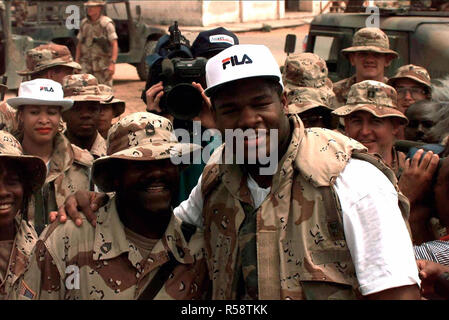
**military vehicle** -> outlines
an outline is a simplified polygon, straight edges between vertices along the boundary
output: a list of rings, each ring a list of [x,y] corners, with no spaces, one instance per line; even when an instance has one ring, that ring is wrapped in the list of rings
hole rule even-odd
[[[394,60],[386,72],[386,77],[391,77],[399,66],[413,64],[425,67],[429,72],[433,80],[449,74],[449,12],[439,11],[416,11],[401,9],[390,10],[381,8],[379,17],[380,27],[388,36],[390,41],[390,48],[400,54],[399,58]],[[366,26],[372,17],[370,13],[329,13],[316,16],[311,22],[305,51],[317,54],[323,58],[327,63],[330,78],[334,82],[352,75],[356,72],[348,60],[340,54],[340,50],[351,46],[353,36],[356,31]]]
[[[25,52],[34,47],[33,39],[25,35],[21,35],[13,34],[12,32],[10,16],[11,8],[9,1],[0,1],[0,78],[6,77],[7,79],[6,85],[11,89],[18,88],[21,81],[21,77],[17,75],[16,70],[21,70],[25,69]]]
[[[11,17],[12,31],[16,34],[30,37],[34,42],[34,47],[49,42],[66,45],[75,57],[78,29],[73,28],[73,8],[78,8],[77,12],[81,21],[86,15],[83,5],[84,1],[58,1],[42,0],[40,1],[27,1],[27,15],[25,20],[19,24],[12,12]],[[132,16],[130,4],[127,0],[108,0],[105,7],[106,15],[113,19],[118,37],[119,52],[117,62],[120,63],[129,63],[136,67],[141,80],[146,80],[148,72],[148,67],[145,60],[146,56],[151,53],[156,44],[158,39],[167,32],[159,28],[152,27],[144,23],[141,14],[141,10],[140,6],[136,6],[136,17]],[[8,0],[5,2],[12,2]]]

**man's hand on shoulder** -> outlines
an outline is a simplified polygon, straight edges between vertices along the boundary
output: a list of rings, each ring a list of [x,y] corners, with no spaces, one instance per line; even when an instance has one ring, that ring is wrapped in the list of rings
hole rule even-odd
[[[68,196],[63,206],[59,207],[58,212],[50,212],[49,216],[51,223],[58,219],[61,223],[65,223],[68,217],[75,222],[78,227],[82,225],[82,213],[95,228],[96,224],[96,211],[107,203],[109,199],[107,194],[81,190],[73,194]]]

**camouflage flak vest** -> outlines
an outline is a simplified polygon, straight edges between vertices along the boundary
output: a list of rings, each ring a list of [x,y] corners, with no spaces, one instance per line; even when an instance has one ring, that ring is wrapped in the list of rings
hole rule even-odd
[[[354,265],[344,237],[341,208],[333,185],[351,157],[370,162],[382,171],[398,190],[396,176],[381,160],[366,153],[366,149],[356,141],[330,130],[314,128],[305,129],[297,116],[293,115],[291,119],[294,129],[289,148],[279,164],[278,171],[273,177],[271,191],[260,207],[254,210],[251,196],[246,183],[246,176],[237,165],[218,165],[216,161],[223,151],[223,147],[217,150],[203,172],[202,191],[204,202],[203,213],[205,228],[205,238],[209,270],[213,285],[212,299],[254,298],[259,299],[355,299],[360,297]],[[398,191],[400,207],[405,221],[408,219],[409,207],[408,200]],[[242,280],[244,289],[242,293]]]

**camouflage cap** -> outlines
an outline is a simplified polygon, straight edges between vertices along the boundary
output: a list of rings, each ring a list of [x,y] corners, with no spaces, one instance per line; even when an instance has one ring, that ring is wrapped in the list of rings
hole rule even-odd
[[[387,35],[379,28],[367,27],[368,28],[363,28],[357,31],[354,35],[352,43],[352,46],[341,50],[342,54],[347,58],[349,53],[361,51],[368,51],[386,54],[393,55],[396,59],[399,55],[398,53],[390,49],[389,40]]]
[[[299,87],[293,90],[292,90],[287,93],[288,105],[288,114],[299,114],[308,110],[319,107],[323,107],[331,111],[335,109],[334,108],[336,102],[336,98],[334,92],[330,89],[326,87],[319,89],[315,88],[303,87]]]
[[[22,71],[18,71],[17,74],[24,76],[33,74],[55,66],[64,66],[79,70],[81,70],[81,66],[76,62],[74,61],[72,56],[69,50],[66,46],[51,43],[49,44],[45,44],[29,50],[27,51],[26,62],[27,69]]]
[[[118,99],[114,97],[112,100],[108,101],[103,101],[99,104],[104,105],[111,105],[113,109],[114,114],[114,118],[119,116],[124,113],[125,109],[125,102],[122,100]],[[108,86],[103,84],[99,84],[100,90],[103,94],[113,94],[113,92],[112,88]]]
[[[394,88],[384,83],[372,80],[366,80],[352,85],[348,95],[347,104],[333,111],[333,114],[340,116],[346,116],[357,111],[366,111],[379,118],[394,117],[401,119],[401,122],[408,123],[408,119],[402,112],[397,109],[397,94]]]
[[[286,59],[282,76],[284,84],[288,89],[293,89],[297,87],[307,87],[320,88],[326,85],[332,87],[332,83],[328,77],[328,71],[326,63],[322,58],[315,54],[311,53],[301,53],[297,54],[289,55]]]
[[[173,125],[168,119],[152,113],[144,112],[136,112],[125,117],[114,124],[109,130],[107,140],[107,156],[99,158],[94,162],[92,170],[93,180],[100,189],[105,192],[113,191],[113,166],[117,160],[140,161],[148,161],[159,160],[183,156],[201,148],[199,145],[187,143],[179,143],[173,129]]]
[[[430,76],[428,72],[425,68],[411,64],[408,65],[405,65],[398,68],[396,73],[393,77],[389,79],[387,83],[392,86],[396,86],[395,85],[396,80],[404,78],[410,79],[419,83],[423,85],[431,91],[431,80]]]
[[[6,158],[12,159],[20,165],[21,170],[25,171],[24,176],[27,177],[27,183],[29,183],[31,188],[33,192],[41,188],[45,181],[47,173],[47,169],[44,161],[40,158],[36,156],[24,155],[22,147],[20,143],[15,139],[13,135],[5,131],[0,130],[0,160]]]
[[[102,6],[106,5],[106,1],[104,0],[89,0],[83,5],[87,7],[92,6]]]
[[[70,99],[74,101],[110,101],[113,99],[113,95],[110,92],[106,93],[102,92],[96,77],[90,74],[75,74],[73,75],[69,75],[63,78],[62,84],[64,92],[64,96],[66,99]]]

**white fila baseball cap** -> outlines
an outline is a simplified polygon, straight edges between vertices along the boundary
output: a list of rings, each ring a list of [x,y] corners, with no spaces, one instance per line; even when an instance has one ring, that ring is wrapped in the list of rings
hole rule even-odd
[[[243,45],[235,45],[228,48],[213,57],[209,59],[206,65],[206,76],[207,88],[204,93],[210,97],[219,86],[236,80],[255,77],[270,77],[278,81],[283,88],[282,78],[279,66],[271,52],[265,45],[251,45],[245,44]]]
[[[64,99],[64,93],[61,84],[49,79],[35,79],[30,81],[22,82],[18,91],[18,96],[7,100],[8,104],[15,109],[22,105],[41,105],[62,106],[62,112],[67,111],[73,104],[73,100],[68,99]]]

